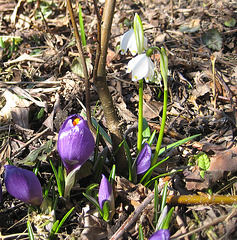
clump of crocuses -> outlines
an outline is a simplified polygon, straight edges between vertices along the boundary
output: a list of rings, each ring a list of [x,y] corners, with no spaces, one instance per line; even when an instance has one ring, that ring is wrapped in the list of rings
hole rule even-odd
[[[137,173],[138,175],[146,172],[150,167],[151,163],[151,159],[152,151],[150,145],[147,143],[145,143],[144,146],[138,156],[136,162],[137,169]]]
[[[155,232],[155,233],[150,236],[149,240],[169,240],[170,238],[170,231],[167,229],[161,229]]]
[[[100,184],[98,195],[98,200],[100,207],[103,212],[103,219],[107,221],[111,220],[114,214],[115,205],[114,201],[114,197],[113,190],[111,184],[106,177],[102,174],[102,178]],[[105,208],[104,205],[107,202],[108,209]],[[105,214],[105,211],[107,211],[107,214]]]
[[[37,206],[41,204],[43,200],[42,190],[41,185],[38,178],[37,177],[33,172],[29,170],[23,169],[10,165],[5,165],[5,172],[4,179],[6,188],[9,193],[14,197],[28,204],[35,206]]]
[[[59,132],[57,146],[58,152],[66,169],[68,174],[75,169],[79,169],[87,160],[93,152],[95,144],[94,138],[88,126],[87,121],[83,119],[79,114],[73,114],[66,119],[61,128]]]

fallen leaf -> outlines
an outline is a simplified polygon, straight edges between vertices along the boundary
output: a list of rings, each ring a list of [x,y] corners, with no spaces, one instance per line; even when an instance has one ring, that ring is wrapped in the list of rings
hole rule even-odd
[[[29,107],[31,104],[31,102],[25,99],[19,97],[8,90],[6,90],[3,94],[2,96],[6,99],[6,103],[4,107],[1,109],[0,114],[0,119],[3,121],[5,121],[9,119],[12,119],[14,123],[15,123],[24,128],[28,128]]]
[[[33,57],[25,53],[23,54],[19,57],[13,60],[9,60],[8,62],[4,63],[4,65],[9,65],[15,63],[21,62],[24,61],[28,61],[39,62],[44,63],[45,61],[39,58]]]

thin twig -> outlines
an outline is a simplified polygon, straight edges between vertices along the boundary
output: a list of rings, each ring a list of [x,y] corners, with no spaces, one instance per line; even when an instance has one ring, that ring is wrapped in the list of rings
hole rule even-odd
[[[171,237],[170,239],[174,240],[183,239],[185,237],[193,234],[200,231],[205,228],[208,228],[228,218],[235,216],[237,214],[237,210],[236,209],[232,209],[234,210],[229,214],[223,215],[225,216],[220,216],[219,218],[215,219],[211,222],[201,227],[187,233],[179,236],[177,237]]]
[[[46,129],[39,133],[34,136],[36,137],[34,137],[24,144],[24,145],[17,149],[16,153],[15,151],[11,158],[11,160],[23,149],[29,145],[35,140],[43,135],[48,131],[51,129],[47,128]]]
[[[82,43],[81,45],[81,40],[75,20],[72,7],[71,0],[67,0],[67,5],[69,12],[73,28],[74,28],[74,32],[76,40],[76,42],[82,65],[85,80],[86,98],[86,108],[87,118],[88,124],[91,130],[93,130],[93,127],[91,119],[91,113],[90,98],[90,94],[89,85],[90,87],[89,81],[88,72],[84,54],[83,55]]]
[[[136,220],[138,216],[147,206],[153,199],[154,197],[154,191],[151,191],[146,198],[136,209],[127,219],[122,225],[110,239],[111,240],[116,240],[120,238],[125,232]]]

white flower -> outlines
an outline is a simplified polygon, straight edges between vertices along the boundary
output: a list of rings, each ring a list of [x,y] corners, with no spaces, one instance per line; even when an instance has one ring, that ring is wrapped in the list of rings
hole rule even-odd
[[[151,61],[150,57],[147,57],[146,53],[138,55],[128,62],[127,68],[127,72],[129,73],[132,72],[132,79],[133,81],[137,81],[142,79],[144,78],[146,82],[148,82],[152,79],[154,75],[154,71],[155,67],[153,62]]]
[[[128,48],[133,56],[137,54],[138,50],[137,47],[135,34],[134,29],[131,29],[128,31],[122,36],[121,41],[121,54],[124,55],[127,51]],[[144,35],[144,44],[143,48],[146,49],[147,47],[147,39]]]

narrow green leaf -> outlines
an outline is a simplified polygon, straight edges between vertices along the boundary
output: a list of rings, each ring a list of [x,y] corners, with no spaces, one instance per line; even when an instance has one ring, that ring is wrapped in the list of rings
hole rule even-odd
[[[155,182],[154,191],[155,189],[154,196],[154,225],[156,226],[158,221],[159,213],[158,215],[159,211],[159,197],[158,184],[156,180]]]
[[[59,223],[59,220],[55,221],[55,222],[52,227],[49,238],[50,240],[53,239],[54,239],[55,233]]]
[[[132,165],[133,167],[133,162],[130,150],[128,145],[125,139],[124,141],[124,146],[128,162],[129,177],[129,181],[131,181],[132,182],[136,174],[137,173],[133,174],[133,170]]]
[[[109,178],[109,182],[111,183],[112,187],[115,181],[116,172],[116,168],[115,163],[112,167]]]
[[[143,141],[147,141],[151,136],[150,128],[145,118],[143,118],[143,128],[141,129],[143,129],[142,133]]]
[[[27,222],[27,227],[29,238],[29,240],[34,240],[34,234],[33,229],[29,220]]]
[[[58,225],[56,230],[55,233],[58,233],[60,229],[69,216],[71,214],[75,207],[72,207],[65,215]]]
[[[163,222],[161,229],[168,229],[169,227],[170,222],[174,209],[174,207],[172,207],[168,213],[164,221]]]
[[[79,23],[80,27],[81,39],[83,46],[86,46],[86,40],[84,28],[84,24],[82,16],[81,4],[79,4]]]
[[[95,199],[89,195],[88,195],[85,193],[83,193],[84,196],[92,203],[93,203],[100,213],[100,214],[103,218],[103,213],[101,208],[100,207],[99,203],[95,200],[97,199]]]
[[[145,240],[142,228],[142,226],[143,225],[139,224],[139,240]]]
[[[154,140],[156,132],[156,130],[154,130],[148,141],[148,144],[151,146]]]
[[[94,184],[90,184],[86,189],[86,193],[87,195],[91,195],[92,192],[94,188],[98,187],[100,185],[97,183],[92,183]]]
[[[162,163],[166,161],[166,159],[167,161],[169,157],[166,158],[157,163],[146,172],[140,181],[140,183],[145,184],[146,184],[147,181],[145,182],[147,176],[158,166]]]
[[[161,201],[160,210],[161,212],[164,208],[166,204],[166,200],[168,187],[168,182],[166,182],[163,189],[162,194]]]

